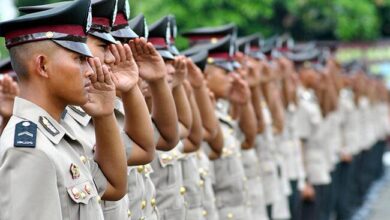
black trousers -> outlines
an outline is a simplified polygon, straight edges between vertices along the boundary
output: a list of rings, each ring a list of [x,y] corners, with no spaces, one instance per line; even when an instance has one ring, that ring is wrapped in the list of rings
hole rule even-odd
[[[272,220],[272,205],[267,205],[266,207],[267,215],[269,219],[270,220]]]
[[[352,177],[352,162],[340,162],[337,166],[334,182],[336,190],[335,193],[335,201],[334,212],[337,220],[349,220],[352,216],[351,210],[349,202],[351,200],[351,196],[353,192],[351,189],[352,181],[351,183]]]
[[[302,207],[301,200],[301,194],[298,188],[298,182],[297,180],[293,180],[289,182],[292,190],[292,192],[288,199],[289,199],[289,207],[291,216],[291,220],[300,220],[301,218],[301,205]]]
[[[325,206],[324,201],[325,197],[324,195],[326,192],[326,187],[329,185],[325,184],[327,185],[315,185],[313,186],[315,191],[315,196],[314,200],[303,200],[302,203],[302,220],[321,220],[321,217],[322,219],[324,214],[323,211]]]

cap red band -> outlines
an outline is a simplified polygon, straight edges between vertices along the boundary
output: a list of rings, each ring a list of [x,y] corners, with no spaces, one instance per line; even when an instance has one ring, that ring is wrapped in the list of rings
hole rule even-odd
[[[277,49],[281,52],[287,52],[290,50],[286,47],[282,47]]]
[[[21,36],[26,35],[45,32],[56,32],[71,35],[82,36],[86,36],[85,32],[84,31],[84,27],[79,25],[51,25],[47,26],[42,26],[29,28],[21,29],[10,32],[6,34],[5,35],[6,40],[7,40]]]
[[[167,42],[166,44],[166,40],[167,39],[163,38],[151,37],[153,38],[149,38],[148,41],[152,43],[154,46],[167,47],[168,47]]]
[[[93,17],[92,19],[92,23],[95,24],[106,26],[111,26],[110,20],[108,18],[102,17]]]
[[[187,38],[191,41],[195,41],[208,40],[214,39],[212,38],[220,39],[226,36],[227,35],[201,35],[199,36],[190,36]]]
[[[256,51],[260,50],[260,47],[256,46],[251,46],[250,49],[252,51]]]
[[[218,52],[216,53],[211,53],[210,52],[209,57],[222,59],[231,60],[232,58],[229,53],[225,52]]]
[[[128,24],[128,21],[124,13],[123,12],[119,12],[116,17],[115,21],[115,25],[119,25]]]

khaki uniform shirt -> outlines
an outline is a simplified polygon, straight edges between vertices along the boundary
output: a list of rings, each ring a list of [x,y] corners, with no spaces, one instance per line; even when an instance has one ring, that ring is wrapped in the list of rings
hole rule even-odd
[[[287,109],[285,113],[285,125],[282,137],[284,141],[284,147],[281,149],[284,156],[284,160],[286,161],[287,167],[287,172],[289,180],[297,180],[299,185],[298,184],[298,188],[303,188],[302,183],[305,179],[305,175],[303,163],[302,150],[301,141],[300,141],[296,131],[298,129],[299,125],[297,110],[297,106],[294,104],[290,104]]]
[[[14,220],[37,219],[43,220],[64,219],[74,220],[81,219],[103,219],[103,215],[99,204],[100,196],[104,194],[108,182],[94,160],[86,159],[86,150],[81,142],[75,138],[74,134],[66,129],[49,115],[46,111],[33,103],[17,97],[15,101],[13,114],[4,131],[0,141],[0,175],[2,179],[0,183],[0,219],[10,219]]]
[[[188,153],[181,159],[183,182],[183,186],[185,187],[186,191],[184,195],[185,204],[186,208],[186,215],[185,220],[203,220],[204,218],[202,214],[203,210],[202,211],[201,191],[201,187],[203,187],[200,177],[198,170],[199,169],[195,153]]]
[[[356,106],[354,102],[354,96],[353,92],[349,89],[343,89],[340,93],[339,109],[341,114],[341,118],[343,119],[341,123],[342,143],[340,151],[341,154],[348,154],[355,155],[359,152],[358,148],[359,142],[359,113]]]
[[[202,142],[202,147],[197,153],[197,157],[198,169],[200,177],[201,195],[202,206],[203,208],[202,214],[206,220],[218,220],[219,218],[217,209],[215,203],[216,200],[213,188],[213,184],[215,183],[214,175],[213,171],[214,171],[213,165],[209,159],[207,155],[203,149],[210,148],[206,142]]]
[[[219,119],[224,138],[224,143],[223,152],[221,158],[213,161],[215,178],[214,190],[216,199],[216,203],[219,213],[220,220],[227,219],[251,219],[249,215],[249,210],[246,205],[246,195],[244,191],[245,183],[245,178],[246,180],[243,164],[240,155],[240,144],[236,137],[237,123],[231,119],[229,115],[228,116],[229,103],[224,100],[218,100],[216,114]]]
[[[185,219],[185,206],[183,194],[187,191],[183,185],[182,169],[181,164],[179,160],[183,155],[181,154],[183,146],[180,140],[178,144],[173,150],[167,152],[161,151],[156,151],[156,155],[154,159],[151,164],[154,172],[150,174],[150,176],[156,188],[156,202],[160,215],[160,220],[181,220]]]
[[[324,137],[327,138],[327,133],[329,131],[328,126],[324,125],[322,114],[316,97],[313,90],[307,90],[302,88],[299,97],[298,118],[300,123],[297,131],[298,137],[304,140],[303,147],[304,162],[307,178],[310,183],[315,185],[328,184],[331,180],[329,173],[329,165],[326,156],[326,146],[324,142]]]
[[[262,111],[264,119],[265,126],[265,130],[262,134],[258,134],[256,138],[256,150],[258,158],[260,163],[260,167],[261,177],[264,195],[265,204],[269,205],[280,199],[283,195],[279,185],[278,166],[275,155],[276,151],[275,143],[272,126],[272,121],[271,114],[266,103],[262,100]]]
[[[66,113],[63,118],[63,126],[72,131],[75,135],[78,140],[85,140],[86,144],[86,148],[89,149],[87,155],[86,155],[89,159],[93,158],[94,147],[96,142],[95,139],[95,130],[90,116],[85,113],[80,107],[72,106],[67,106],[66,109]],[[101,204],[105,220],[109,220],[111,219],[116,220],[129,219],[129,199],[127,195],[119,201],[102,201]],[[132,142],[125,133],[122,131],[121,135],[123,140],[126,147],[126,151],[130,152]]]

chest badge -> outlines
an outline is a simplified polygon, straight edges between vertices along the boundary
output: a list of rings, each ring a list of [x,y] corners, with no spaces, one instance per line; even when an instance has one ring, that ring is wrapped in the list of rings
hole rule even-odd
[[[80,171],[78,166],[72,163],[70,167],[70,172],[72,176],[72,179],[76,179],[80,177]]]

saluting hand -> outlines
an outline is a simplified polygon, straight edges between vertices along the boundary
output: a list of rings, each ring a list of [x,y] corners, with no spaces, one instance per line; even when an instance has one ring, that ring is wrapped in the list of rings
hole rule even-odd
[[[5,118],[7,118],[11,117],[13,110],[13,106],[15,97],[19,94],[19,88],[17,83],[8,75],[4,75],[4,77],[0,82],[0,115]]]
[[[111,78],[112,73],[111,73],[106,65],[102,65],[99,58],[91,58],[88,60],[94,72],[90,77],[91,85],[88,90],[88,102],[82,107],[86,113],[94,117],[107,116],[112,114],[114,110],[114,101],[116,93],[115,92],[115,87],[114,83]]]
[[[188,79],[192,87],[196,89],[197,88],[201,87],[205,83],[203,74],[199,67],[189,58],[187,58],[187,63],[186,61],[188,72]]]
[[[139,70],[137,65],[133,57],[133,55],[129,45],[127,44],[122,45],[120,42],[116,44],[110,45],[110,49],[115,58],[115,63],[111,67],[112,75],[112,79],[115,85],[116,89],[122,92],[127,92],[133,88],[138,82],[139,78]]]
[[[147,43],[143,37],[139,39],[130,40],[129,44],[135,60],[138,66],[139,70],[140,77],[148,83],[165,78],[166,74],[166,69],[164,61],[160,55],[151,43]]]
[[[249,100],[250,96],[250,90],[247,82],[241,78],[241,77],[234,73],[233,74],[232,76],[233,78],[232,86],[229,93],[229,100],[234,103],[237,104],[242,105],[246,104]]]
[[[182,84],[185,79],[187,78],[188,72],[186,61],[186,57],[184,56],[176,56],[173,65],[175,69],[175,73],[174,78],[175,81],[174,86],[177,85],[175,86]]]

